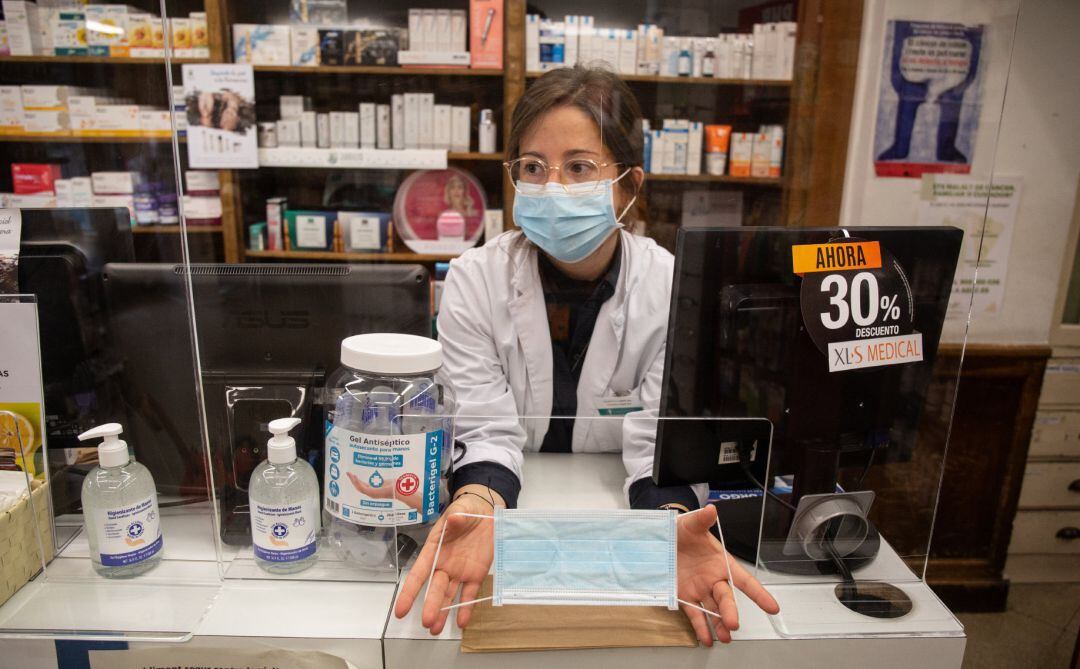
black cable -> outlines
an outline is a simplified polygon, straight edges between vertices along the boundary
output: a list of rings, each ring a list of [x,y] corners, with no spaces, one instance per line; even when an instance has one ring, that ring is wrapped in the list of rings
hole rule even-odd
[[[854,492],[860,490],[863,482],[870,469],[871,465],[873,464],[877,448],[870,448],[870,454],[860,475],[854,486],[849,492]]]
[[[754,485],[763,490],[764,494],[771,498],[793,511],[797,511],[796,507],[786,500],[775,494],[760,481],[756,477],[751,470],[750,466],[749,457],[750,449],[745,448],[741,442],[738,446],[739,463],[744,473]]]

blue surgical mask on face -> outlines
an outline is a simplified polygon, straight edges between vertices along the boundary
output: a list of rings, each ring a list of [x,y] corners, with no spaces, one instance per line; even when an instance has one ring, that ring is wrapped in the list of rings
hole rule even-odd
[[[676,535],[676,513],[666,510],[558,511],[497,509],[495,514],[494,545],[493,605],[526,604],[641,605],[677,608]]]
[[[614,229],[621,227],[620,220],[636,199],[636,195],[617,217],[614,209],[613,184],[627,174],[627,169],[618,178],[565,186],[557,183],[537,184],[518,183],[513,209],[514,220],[529,240],[554,259],[568,263],[580,262],[597,250]]]

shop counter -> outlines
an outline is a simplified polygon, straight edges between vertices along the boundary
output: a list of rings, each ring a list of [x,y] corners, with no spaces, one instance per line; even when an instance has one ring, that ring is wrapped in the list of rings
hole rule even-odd
[[[840,605],[822,606],[821,586],[792,582],[771,588],[783,607],[815,615],[816,620],[836,627],[832,638],[786,638],[780,635],[770,618],[739,592],[737,598],[741,629],[733,633],[734,643],[706,648],[643,648],[505,653],[460,653],[461,633],[452,614],[444,631],[435,638],[421,626],[419,602],[404,620],[390,616],[384,639],[386,669],[410,669],[417,666],[500,668],[510,663],[517,668],[549,669],[553,666],[589,666],[595,669],[623,669],[667,667],[798,666],[827,666],[835,669],[854,668],[925,667],[960,668],[966,640],[961,625],[923,582],[903,585],[916,604],[911,614],[920,628],[935,627],[932,632],[870,636],[845,633],[845,617],[854,615]],[[597,454],[527,454],[519,508],[618,508],[626,506],[623,490],[625,472],[619,455]],[[907,568],[885,541],[879,556],[869,567],[875,577],[887,578]],[[897,621],[882,622],[882,631],[890,625],[895,631]]]

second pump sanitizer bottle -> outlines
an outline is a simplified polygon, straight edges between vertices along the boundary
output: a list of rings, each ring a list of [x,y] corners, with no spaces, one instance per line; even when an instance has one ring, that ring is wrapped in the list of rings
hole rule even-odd
[[[297,458],[295,440],[287,433],[301,422],[297,417],[270,421],[269,430],[274,436],[268,441],[268,459],[256,467],[250,478],[249,495],[254,556],[257,564],[265,571],[276,574],[292,574],[311,567],[317,560],[317,540],[320,528],[321,516],[318,481],[315,472],[307,462]]]
[[[104,441],[97,447],[99,464],[85,478],[82,488],[82,504],[91,560],[95,571],[102,576],[113,578],[133,577],[149,570],[158,564],[162,555],[163,540],[161,532],[156,487],[150,471],[130,456],[126,442],[118,438],[123,429],[119,423],[108,423],[78,435],[80,440],[100,438]]]

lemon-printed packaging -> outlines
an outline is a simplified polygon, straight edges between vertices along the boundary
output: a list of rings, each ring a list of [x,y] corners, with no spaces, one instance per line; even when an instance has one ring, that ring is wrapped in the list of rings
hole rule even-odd
[[[171,46],[173,50],[173,56],[179,58],[190,58],[194,57],[194,51],[192,47],[191,32],[191,20],[188,18],[171,18],[169,21],[171,32]]]
[[[86,36],[89,54],[95,56],[126,57],[130,55],[127,25],[127,15],[133,9],[123,5],[89,4],[85,8],[87,31]]]
[[[86,17],[84,11],[68,10],[62,10],[55,13],[52,19],[52,29],[53,51],[56,56],[83,56],[88,55],[88,50],[86,30]]]
[[[192,57],[197,58],[209,58],[210,54],[209,45],[209,38],[207,16],[205,12],[193,12],[189,14],[191,37]]]
[[[142,12],[127,13],[126,22],[126,29],[129,47],[129,56],[134,57],[153,57],[153,40],[154,24],[161,21],[151,14]]]

